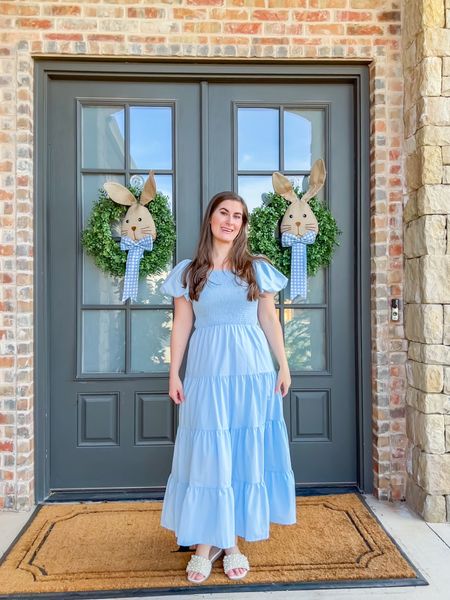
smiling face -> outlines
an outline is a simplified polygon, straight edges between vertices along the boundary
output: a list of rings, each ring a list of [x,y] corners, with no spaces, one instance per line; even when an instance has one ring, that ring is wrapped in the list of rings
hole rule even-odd
[[[210,222],[212,234],[218,241],[225,242],[232,242],[238,235],[243,223],[243,209],[242,205],[239,201],[228,199],[230,200],[224,199],[217,207],[212,214]]]

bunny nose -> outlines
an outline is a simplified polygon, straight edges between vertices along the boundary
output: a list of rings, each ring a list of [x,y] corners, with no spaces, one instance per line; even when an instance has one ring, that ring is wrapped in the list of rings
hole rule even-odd
[[[301,225],[301,222],[299,221],[298,220],[295,224],[299,226]]]
[[[131,228],[134,232],[136,230],[136,226],[132,226]]]

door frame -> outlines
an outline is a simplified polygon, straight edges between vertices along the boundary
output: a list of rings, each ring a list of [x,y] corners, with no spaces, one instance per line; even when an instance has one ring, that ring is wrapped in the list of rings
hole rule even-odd
[[[355,310],[356,388],[357,397],[356,416],[358,489],[369,494],[373,488],[371,415],[372,411],[371,384],[370,269],[370,178],[369,81],[368,62],[345,64],[315,63],[296,63],[292,61],[235,60],[231,61],[179,59],[135,61],[130,59],[97,61],[86,59],[73,60],[62,58],[34,58],[34,104],[34,199],[33,206],[35,263],[34,270],[34,356],[35,498],[36,504],[48,500],[50,479],[49,450],[50,431],[49,362],[48,257],[45,241],[47,237],[47,194],[52,175],[47,157],[48,143],[45,119],[47,112],[49,82],[53,79],[76,79],[154,81],[198,82],[201,87],[201,121],[207,122],[207,82],[286,83],[352,83],[355,103],[355,154],[357,158],[355,168],[355,237],[356,285]],[[208,152],[207,131],[204,127],[201,142],[201,204],[203,211],[210,200],[207,196],[207,158]]]

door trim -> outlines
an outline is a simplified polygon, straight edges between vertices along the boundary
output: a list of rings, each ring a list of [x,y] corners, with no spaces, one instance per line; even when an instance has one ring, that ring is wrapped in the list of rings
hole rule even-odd
[[[348,64],[326,63],[298,63],[283,61],[267,62],[256,60],[245,60],[221,62],[210,60],[135,60],[68,60],[62,57],[53,59],[34,57],[35,64],[34,95],[34,201],[33,205],[35,266],[34,276],[34,387],[35,391],[34,412],[35,440],[35,502],[40,503],[48,499],[50,475],[48,448],[50,437],[49,361],[48,256],[45,242],[47,238],[47,196],[52,179],[51,162],[46,158],[49,150],[45,121],[48,105],[48,84],[53,79],[76,79],[154,81],[224,82],[269,83],[351,83],[354,91],[355,111],[356,197],[355,201],[356,269],[355,326],[357,414],[356,428],[358,453],[357,462],[358,486],[360,491],[371,494],[373,487],[371,415],[372,411],[371,384],[370,270],[370,175],[369,84],[368,61]],[[205,154],[207,149],[203,138],[201,153]],[[203,102],[201,109],[203,115],[207,109]],[[204,196],[207,188],[205,181],[202,187]],[[206,87],[203,86],[202,103]],[[203,196],[202,205],[208,200]]]

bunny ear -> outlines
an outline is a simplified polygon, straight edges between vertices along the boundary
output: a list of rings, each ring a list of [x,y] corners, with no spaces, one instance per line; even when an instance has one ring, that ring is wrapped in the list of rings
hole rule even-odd
[[[140,198],[140,204],[145,205],[149,203],[149,202],[153,200],[156,194],[156,184],[153,171],[150,171],[147,179],[144,185]]]
[[[126,188],[120,184],[116,182],[111,182],[103,183],[103,187],[111,199],[118,204],[130,206],[136,203],[136,199],[132,193]]]
[[[284,176],[278,172],[274,172],[272,176],[272,180],[274,191],[278,194],[282,196],[291,203],[297,200],[298,198],[293,189],[292,183]]]
[[[308,190],[302,197],[302,201],[308,202],[311,198],[315,196],[323,186],[325,182],[326,176],[326,171],[324,162],[321,158],[315,161],[312,167],[309,179],[309,186]]]

